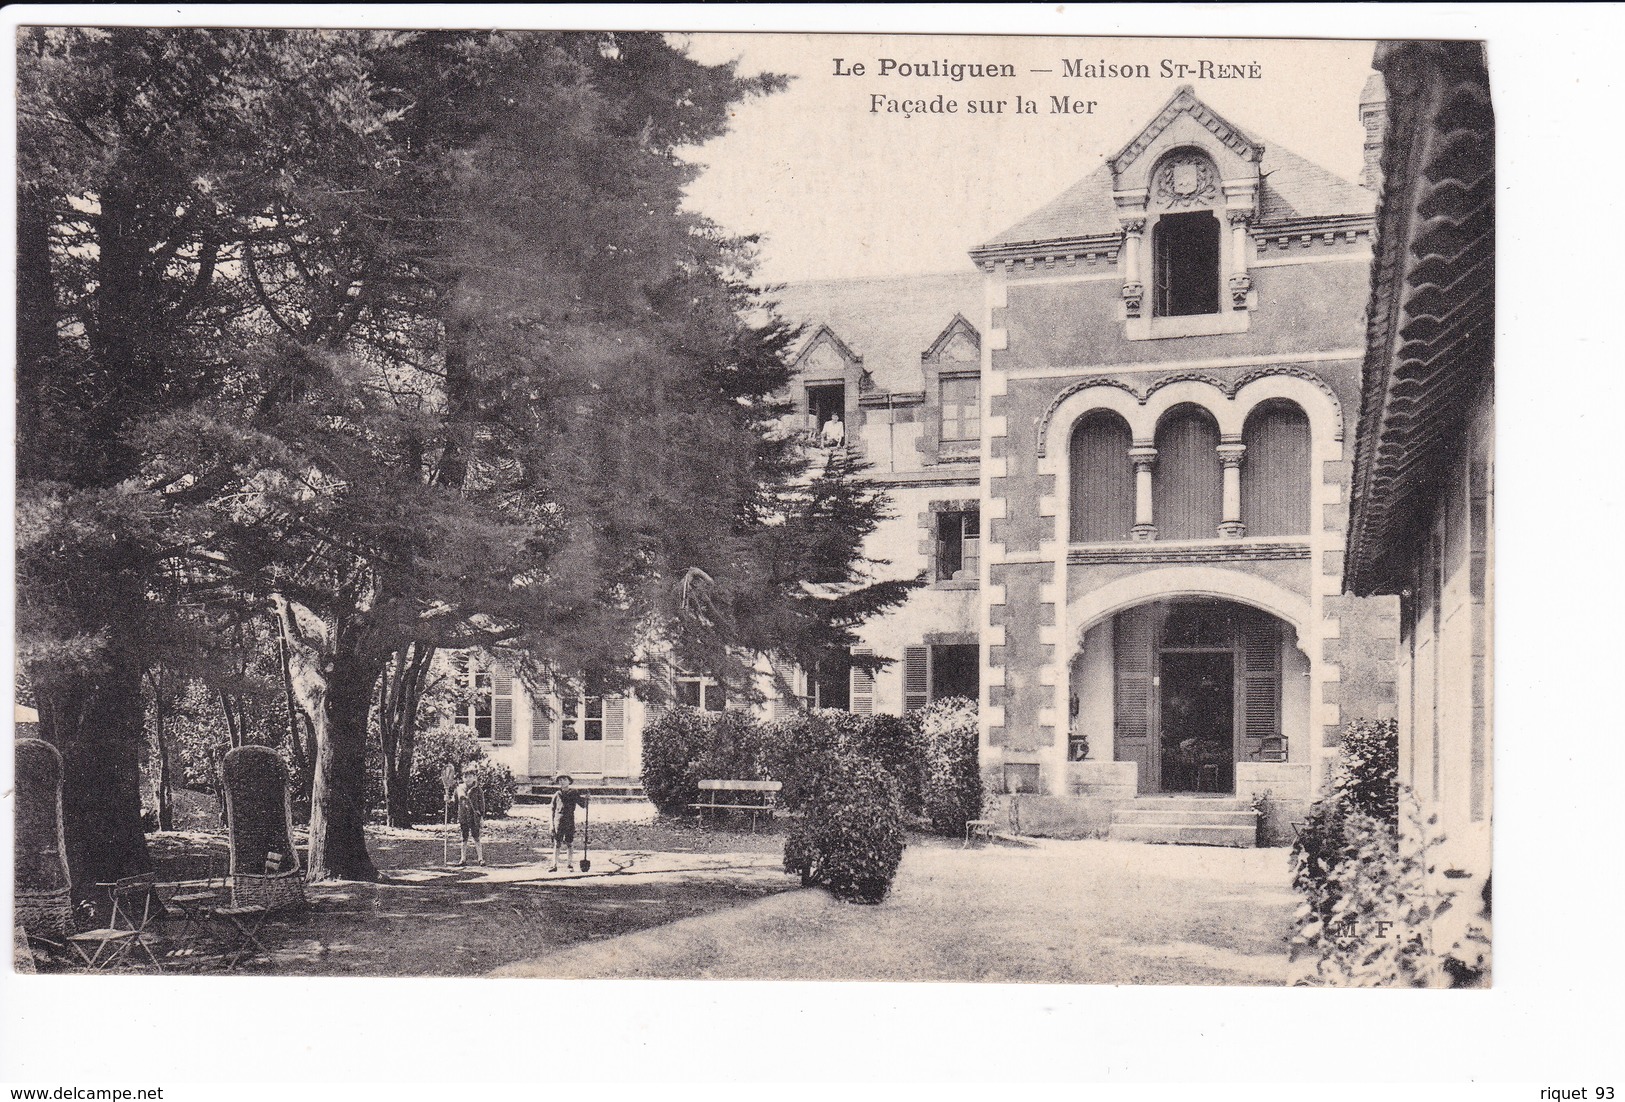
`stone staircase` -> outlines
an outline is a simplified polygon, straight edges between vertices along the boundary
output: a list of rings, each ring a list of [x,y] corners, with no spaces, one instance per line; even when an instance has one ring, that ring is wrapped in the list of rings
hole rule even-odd
[[[1257,814],[1248,802],[1233,797],[1166,796],[1162,797],[1140,797],[1115,811],[1108,835],[1109,840],[1149,843],[1201,845],[1249,848],[1255,847]]]

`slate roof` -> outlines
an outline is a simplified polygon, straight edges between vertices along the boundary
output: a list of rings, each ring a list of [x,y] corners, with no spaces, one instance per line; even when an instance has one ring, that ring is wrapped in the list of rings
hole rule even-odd
[[[864,279],[819,280],[786,285],[775,296],[782,317],[807,324],[797,354],[816,334],[820,325],[827,325],[863,362],[863,367],[872,374],[877,391],[914,392],[922,388],[921,356],[959,313],[978,330],[985,303],[981,273],[972,270],[960,273]]]
[[[1373,213],[1376,201],[1374,193],[1340,177],[1277,144],[1262,139],[1265,149],[1260,167],[1259,223],[1266,223],[1298,218]],[[1120,228],[1113,196],[1112,173],[1108,164],[1104,164],[1055,198],[980,246],[986,248],[1118,233]]]

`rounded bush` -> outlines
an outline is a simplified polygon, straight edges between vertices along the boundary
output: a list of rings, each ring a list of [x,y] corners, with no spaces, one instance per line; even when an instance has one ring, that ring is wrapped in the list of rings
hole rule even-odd
[[[896,781],[878,761],[863,756],[847,761],[836,761],[831,770],[815,780],[787,839],[784,854],[785,870],[799,875],[804,886],[823,885],[842,898],[865,903],[879,903],[891,888],[904,848],[903,816]]]
[[[976,704],[964,698],[948,698],[934,702],[917,714],[924,746],[923,809],[935,832],[951,836],[963,835],[969,820],[980,818],[984,799],[984,791],[978,756],[979,729]]]
[[[764,774],[784,785],[779,802],[791,810],[798,808],[807,800],[817,779],[830,771],[835,762],[851,762],[864,757],[880,763],[897,783],[901,805],[906,814],[921,815],[923,800],[924,756],[920,730],[911,717],[857,714],[838,710],[817,710],[797,713],[766,726],[762,733]]]
[[[688,814],[698,798],[698,782],[704,779],[753,780],[764,778],[763,729],[748,714],[736,711],[710,712],[684,707],[669,708],[644,730],[643,782],[646,793],[661,814],[673,816]]]
[[[697,777],[692,767],[702,750],[709,732],[710,722],[706,713],[687,707],[676,706],[665,709],[644,728],[642,782],[646,795],[661,814],[672,816],[687,813],[689,805],[697,800]]]

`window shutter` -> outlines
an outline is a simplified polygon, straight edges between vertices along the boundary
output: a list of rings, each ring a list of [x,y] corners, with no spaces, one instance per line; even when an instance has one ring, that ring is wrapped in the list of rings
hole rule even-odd
[[[1241,472],[1242,518],[1249,536],[1299,535],[1310,532],[1311,437],[1308,421],[1300,409],[1281,400],[1263,405],[1247,419],[1243,439],[1246,448]]]
[[[1157,459],[1153,475],[1154,512],[1160,540],[1213,539],[1222,520],[1222,467],[1216,450],[1220,442],[1219,428],[1210,413],[1187,406],[1166,414],[1156,432]]]
[[[622,741],[625,737],[625,698],[618,696],[604,698],[603,706],[604,718],[604,738],[609,741]]]
[[[1095,411],[1084,417],[1074,431],[1071,443],[1071,504],[1070,535],[1073,542],[1107,542],[1128,540],[1134,522],[1136,475],[1129,456],[1133,436],[1127,422],[1113,411]]]
[[[1247,739],[1271,738],[1280,735],[1280,660],[1281,638],[1276,623],[1258,616],[1247,620],[1241,627],[1240,634],[1243,680],[1242,695],[1244,732]]]
[[[929,702],[929,648],[923,646],[905,647],[904,664],[904,712],[917,710],[925,707]]]
[[[851,712],[858,714],[872,714],[874,710],[874,675],[868,670],[854,665],[851,671],[850,700]],[[868,656],[874,652],[869,648],[852,648],[853,656]]]
[[[492,739],[493,745],[510,745],[513,741],[513,678],[509,673],[498,666],[492,670],[493,714]]]
[[[775,722],[782,721],[796,710],[795,683],[795,672],[793,668],[773,660],[771,667],[773,678],[772,690],[774,694],[769,706],[770,719]]]
[[[1153,605],[1128,610],[1116,617],[1114,643],[1115,684],[1114,693],[1115,760],[1137,762],[1139,767],[1138,784],[1140,793],[1155,791],[1159,785],[1156,771],[1158,764],[1154,751],[1155,657],[1157,607]]]
[[[546,742],[551,740],[553,716],[548,709],[544,698],[538,696],[533,700],[531,715],[531,737],[533,742]]]

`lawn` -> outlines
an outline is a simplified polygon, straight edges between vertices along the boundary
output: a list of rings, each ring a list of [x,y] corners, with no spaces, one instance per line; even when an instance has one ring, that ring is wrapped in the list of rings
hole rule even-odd
[[[382,876],[377,883],[345,882],[308,885],[309,909],[273,915],[260,934],[271,955],[246,959],[236,971],[249,974],[404,976],[467,976],[578,944],[617,936],[756,900],[799,885],[778,867],[783,841],[780,825],[758,831],[696,827],[692,822],[656,819],[647,804],[604,804],[596,808],[590,834],[595,864],[590,875],[545,872],[552,858],[544,807],[524,806],[486,824],[486,868],[455,869],[443,865],[447,837],[452,861],[457,860],[456,828],[434,824],[412,829],[369,827],[369,846]],[[160,880],[196,879],[225,870],[227,853],[223,831],[195,830],[149,834],[149,843]],[[204,953],[198,959],[169,962],[177,972],[219,973],[220,958]]]

